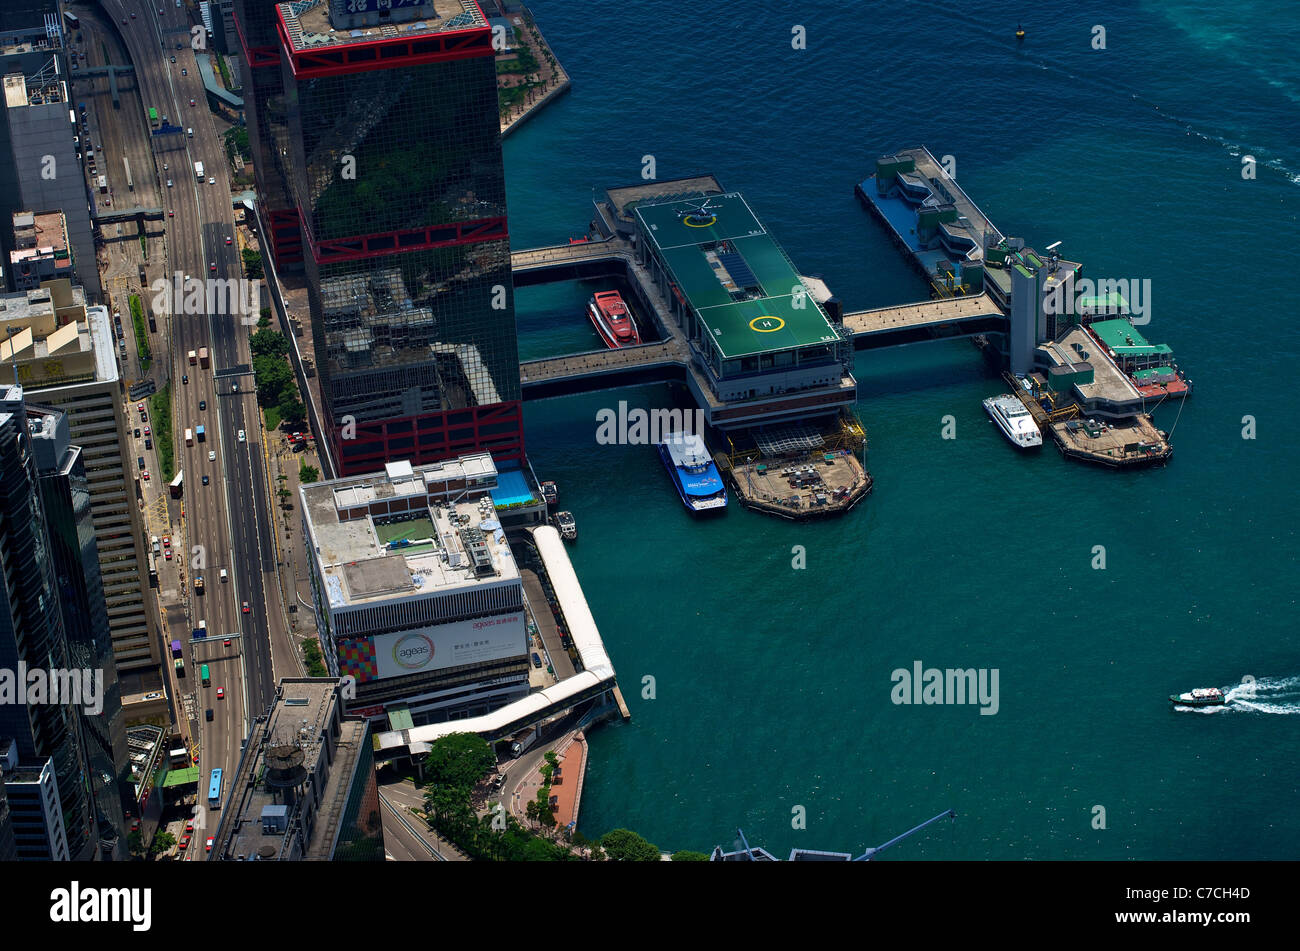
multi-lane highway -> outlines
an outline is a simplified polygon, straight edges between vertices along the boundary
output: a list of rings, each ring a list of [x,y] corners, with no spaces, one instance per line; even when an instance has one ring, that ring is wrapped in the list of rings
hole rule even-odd
[[[283,610],[275,582],[276,558],[249,344],[258,314],[231,313],[205,294],[205,307],[190,309],[175,301],[168,319],[171,354],[154,356],[169,365],[178,469],[184,472],[184,487],[181,537],[190,552],[181,587],[189,603],[192,626],[206,620],[208,642],[195,648],[194,664],[209,663],[211,687],[200,687],[197,668],[185,688],[196,693],[191,733],[201,737],[202,776],[218,765],[233,774],[250,718],[264,713],[273,698],[275,676],[297,675],[297,669],[272,670],[270,630],[283,637]],[[151,106],[193,135],[152,136],[149,160],[154,164],[165,217],[168,272],[207,282],[243,278],[234,221],[225,145],[207,106],[190,39],[189,10],[146,0],[102,0],[105,11],[114,18],[135,70],[145,112]],[[210,348],[211,367],[188,364],[188,351]],[[207,440],[185,446],[184,431],[204,424]],[[146,116],[123,111],[111,115],[114,122],[147,124]],[[112,132],[107,139],[125,149],[127,136]],[[194,162],[204,163],[204,179],[196,178]],[[195,591],[195,576],[204,577],[204,593]],[[188,641],[188,632],[172,631],[171,635]],[[281,652],[281,667],[294,663]],[[213,709],[213,722],[205,721],[206,709]],[[134,174],[139,190],[143,170]],[[229,581],[219,580],[224,567]]]

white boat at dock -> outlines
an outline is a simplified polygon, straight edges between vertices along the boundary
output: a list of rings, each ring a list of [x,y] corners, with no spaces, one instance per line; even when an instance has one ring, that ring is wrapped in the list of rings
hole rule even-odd
[[[1029,411],[1018,397],[1012,394],[1003,394],[983,400],[983,405],[993,420],[1012,444],[1022,449],[1042,446],[1042,434]]]

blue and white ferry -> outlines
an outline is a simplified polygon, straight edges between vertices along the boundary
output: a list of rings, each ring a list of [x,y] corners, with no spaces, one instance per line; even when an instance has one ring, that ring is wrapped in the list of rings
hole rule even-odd
[[[684,505],[692,512],[699,513],[724,510],[727,504],[727,495],[724,483],[710,457],[702,437],[691,433],[673,432],[667,434],[658,445],[660,455],[673,480]]]

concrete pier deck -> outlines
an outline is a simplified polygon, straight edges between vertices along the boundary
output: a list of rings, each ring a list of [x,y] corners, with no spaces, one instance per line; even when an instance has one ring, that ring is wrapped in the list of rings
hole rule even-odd
[[[873,489],[873,479],[854,454],[845,450],[805,453],[783,459],[762,458],[723,470],[731,482],[742,506],[790,520],[804,520],[846,514]]]
[[[1151,417],[1144,414],[1122,422],[1103,424],[1104,428],[1089,427],[1086,421],[1078,419],[1051,423],[1051,433],[1063,455],[1081,461],[1090,462],[1113,468],[1134,468],[1166,464],[1172,454],[1172,448],[1165,434],[1156,427]]]

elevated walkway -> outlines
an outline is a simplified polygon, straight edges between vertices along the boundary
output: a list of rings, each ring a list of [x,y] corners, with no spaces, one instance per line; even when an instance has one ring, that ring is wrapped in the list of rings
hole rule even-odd
[[[989,333],[1005,333],[1008,329],[1008,318],[987,293],[974,296],[953,298],[849,312],[843,315],[844,326],[852,332],[855,350],[874,349],[929,340]]]
[[[573,708],[578,704],[617,690],[616,675],[558,531],[549,526],[543,526],[533,530],[534,543],[553,587],[558,604],[584,669],[575,675],[485,715],[379,733],[376,738],[376,758],[382,760],[426,754],[433,741],[455,732],[475,732],[490,742],[502,740]]]
[[[606,239],[576,244],[542,247],[511,252],[514,287],[524,287],[561,281],[610,276],[629,276],[635,264],[635,253],[631,244],[620,239]]]

